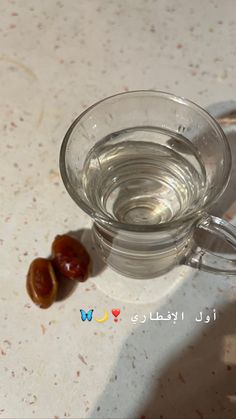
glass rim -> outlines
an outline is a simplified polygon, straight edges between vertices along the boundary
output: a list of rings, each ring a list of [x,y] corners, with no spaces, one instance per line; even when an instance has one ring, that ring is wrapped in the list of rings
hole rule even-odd
[[[96,222],[98,223],[119,229],[136,232],[153,232],[166,230],[171,228],[175,228],[184,223],[192,220],[199,219],[225,191],[229,180],[232,163],[232,157],[230,147],[226,136],[223,130],[217,121],[203,108],[187,98],[167,92],[154,90],[136,90],[118,93],[99,100],[90,106],[77,117],[72,123],[68,129],[63,139],[60,151],[59,162],[60,173],[65,187],[67,191],[76,204]],[[210,202],[209,202],[197,211],[193,210],[186,215],[184,215],[172,221],[158,224],[133,224],[123,223],[101,213],[97,213],[91,206],[80,197],[72,185],[69,179],[66,168],[66,153],[67,145],[73,131],[77,124],[79,124],[83,117],[94,108],[105,102],[117,97],[152,95],[159,97],[164,97],[171,100],[171,101],[181,103],[197,111],[212,125],[213,125],[224,144],[224,156],[226,163],[222,177],[222,182],[218,184],[217,192]]]

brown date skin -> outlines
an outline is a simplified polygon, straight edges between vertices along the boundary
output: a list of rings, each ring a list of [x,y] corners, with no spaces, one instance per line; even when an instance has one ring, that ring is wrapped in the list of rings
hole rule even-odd
[[[90,257],[87,251],[81,243],[77,240],[67,235],[59,235],[56,236],[52,245],[52,249],[53,265],[58,272],[65,277],[70,279],[77,280],[81,282],[85,281],[87,279],[90,269]]]
[[[48,308],[55,300],[57,295],[58,285],[54,270],[51,261],[47,259],[42,258],[38,258],[33,260],[29,268],[26,285],[27,291],[32,301],[36,304],[41,308]]]

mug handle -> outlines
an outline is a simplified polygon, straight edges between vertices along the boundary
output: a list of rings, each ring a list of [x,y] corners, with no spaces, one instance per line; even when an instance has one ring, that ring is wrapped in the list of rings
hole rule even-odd
[[[203,248],[197,247],[187,258],[185,264],[201,270],[217,274],[236,275],[236,258],[234,259],[225,258],[225,257],[217,255]],[[196,228],[205,230],[210,233],[214,233],[215,234],[231,245],[236,248],[236,227],[220,218],[213,216],[207,214],[205,218],[200,220],[200,221],[196,226]],[[216,264],[220,262],[221,267],[217,269]]]

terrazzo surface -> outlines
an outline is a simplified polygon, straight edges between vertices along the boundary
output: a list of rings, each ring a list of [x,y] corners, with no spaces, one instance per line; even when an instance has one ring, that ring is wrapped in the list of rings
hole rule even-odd
[[[167,91],[186,97],[205,107],[235,100],[236,82],[235,74],[236,54],[236,5],[234,1],[193,1],[95,0],[39,1],[27,0],[11,1],[1,0],[0,5],[1,26],[0,75],[1,142],[0,163],[0,282],[0,418],[87,418],[232,419],[236,417],[236,326],[236,279],[198,272],[188,267],[179,267],[162,278],[142,282],[120,277],[117,273],[98,265],[92,277],[79,285],[69,297],[57,302],[47,310],[41,310],[32,304],[25,290],[25,279],[29,264],[37,256],[48,257],[55,234],[85,230],[88,238],[91,225],[90,218],[78,208],[66,192],[60,178],[58,160],[61,141],[72,120],[91,104],[109,95],[136,89],[153,89]],[[102,317],[105,309],[110,313],[106,323],[81,321],[80,310],[94,309],[94,317]],[[158,322],[150,321],[150,312],[166,315],[168,311],[185,314],[176,321]],[[233,170],[232,181],[221,202],[226,212],[233,204],[236,184]],[[231,147],[235,151],[236,131],[229,134]],[[115,308],[121,309],[116,323],[110,311]],[[88,243],[92,257],[96,258],[92,245]],[[226,217],[235,223],[234,213]],[[203,321],[196,321],[202,311]]]

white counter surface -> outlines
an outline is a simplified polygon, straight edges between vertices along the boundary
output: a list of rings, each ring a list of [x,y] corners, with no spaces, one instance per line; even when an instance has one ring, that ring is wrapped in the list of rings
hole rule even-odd
[[[31,260],[37,256],[48,257],[51,243],[56,234],[91,228],[89,217],[78,208],[64,189],[59,173],[58,158],[61,141],[72,120],[91,104],[104,97],[118,92],[139,89],[152,89],[168,91],[185,96],[203,106],[236,99],[236,3],[232,0],[219,1],[189,0],[168,1],[120,0],[69,0],[13,1],[1,0],[0,5],[1,26],[0,77],[1,140],[0,169],[0,253],[1,257],[0,270],[0,418],[147,418],[223,419],[236,417],[236,279],[204,274],[185,267],[177,268],[165,277],[143,282],[123,278],[109,269],[97,269],[97,274],[76,288],[71,296],[55,304],[47,310],[41,310],[32,304],[25,290],[25,278]],[[131,317],[137,314],[142,318],[157,310],[166,315],[167,311],[184,312],[184,320],[173,322],[156,322],[132,323]],[[107,323],[81,322],[80,308],[93,310],[97,318],[106,310],[110,311]],[[211,316],[209,323],[195,321],[200,311]],[[115,324],[111,311],[114,307],[120,309],[119,321]],[[217,317],[214,322],[212,309],[216,310]]]

